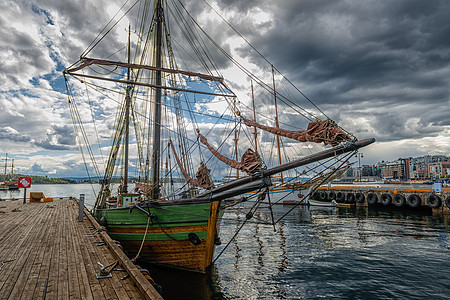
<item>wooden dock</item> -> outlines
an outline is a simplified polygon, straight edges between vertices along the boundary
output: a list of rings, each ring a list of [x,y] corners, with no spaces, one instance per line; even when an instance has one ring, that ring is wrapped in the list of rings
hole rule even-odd
[[[82,222],[78,222],[78,202],[74,199],[64,198],[55,198],[53,202],[39,203],[23,203],[23,199],[14,201],[0,201],[0,299],[162,299],[150,283],[137,268],[101,228],[87,211]],[[116,271],[111,272],[112,278],[97,279],[96,275],[100,270],[99,262],[106,266],[116,261],[120,262]],[[127,279],[120,279],[128,275]]]

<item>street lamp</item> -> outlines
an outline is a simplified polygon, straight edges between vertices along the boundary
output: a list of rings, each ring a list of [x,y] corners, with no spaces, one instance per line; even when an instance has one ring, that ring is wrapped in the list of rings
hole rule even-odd
[[[361,182],[362,173],[361,164],[361,158],[365,157],[362,155],[364,154],[359,152],[355,154],[355,158],[356,157],[358,158],[359,168],[359,182]]]

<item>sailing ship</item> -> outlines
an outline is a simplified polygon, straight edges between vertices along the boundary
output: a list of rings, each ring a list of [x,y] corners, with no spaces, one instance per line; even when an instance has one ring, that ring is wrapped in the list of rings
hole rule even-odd
[[[209,36],[189,12],[181,1],[143,0],[122,8],[124,15],[117,14],[74,64],[64,71],[70,109],[81,152],[90,176],[100,176],[100,188],[93,209],[93,215],[104,226],[111,237],[119,242],[131,258],[204,273],[213,265],[215,247],[221,243],[219,236],[220,222],[224,212],[225,202],[255,196],[257,200],[269,195],[273,185],[272,177],[285,175],[290,170],[294,170],[297,179],[308,170],[315,173],[311,178],[316,178],[332,165],[344,163],[360,148],[371,143],[375,140],[358,140],[328,118],[320,119],[307,110],[302,109],[286,96],[275,89],[275,69],[271,66],[273,86],[259,79]],[[249,98],[242,99],[231,87],[241,88],[225,79],[213,58],[218,56],[226,59],[233,64],[221,62],[223,66],[237,68],[252,82],[251,92],[261,99],[259,106],[272,109],[274,105],[265,103],[266,93],[275,98],[275,110],[278,102],[295,107],[286,116],[306,119],[305,128],[282,129],[279,115],[257,123],[253,96],[253,110],[249,110]],[[122,47],[115,43],[105,44],[107,34],[119,34],[115,29],[126,14],[138,23],[128,27],[128,35]],[[268,153],[259,138],[275,137],[280,160],[271,164],[273,145]],[[297,153],[286,161],[281,160],[282,139],[289,139],[286,145]],[[235,170],[235,179],[219,184],[214,179],[223,178],[229,169]],[[103,138],[112,126],[111,119],[115,125],[108,145]],[[307,144],[306,153],[292,145],[291,141]],[[134,172],[135,188],[129,186],[130,176]],[[117,188],[113,183],[118,177],[121,183]],[[247,219],[252,219],[252,211],[247,214]],[[109,154],[103,157],[106,146]],[[301,168],[316,163],[314,167]],[[253,81],[259,89],[253,89]],[[238,153],[243,153],[240,162]],[[248,136],[246,142],[241,136]]]
[[[14,159],[11,159],[11,172],[12,173],[8,174],[8,154],[6,154],[5,157],[4,161],[5,161],[4,167],[4,171],[3,182],[0,182],[0,190],[19,190],[17,181],[13,181],[14,173]],[[6,178],[10,177],[9,178],[9,179]]]

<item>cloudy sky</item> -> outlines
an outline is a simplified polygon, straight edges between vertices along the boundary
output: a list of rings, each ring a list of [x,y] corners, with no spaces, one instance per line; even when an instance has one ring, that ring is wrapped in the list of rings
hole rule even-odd
[[[378,141],[364,151],[363,163],[368,164],[405,157],[432,154],[450,155],[450,15],[450,1],[399,0],[395,1],[359,0],[209,0],[211,4],[272,64],[341,126],[361,139],[373,137]],[[61,71],[76,61],[124,1],[100,0],[62,0],[18,1],[2,0],[0,6],[0,156],[7,154],[15,160],[16,172],[52,176],[83,176],[85,172],[76,143]],[[242,61],[252,62],[255,56],[239,43],[234,43],[224,34],[215,37]],[[192,9],[192,14],[205,17],[206,4],[198,0],[182,0]],[[220,29],[211,29],[212,33],[224,33]]]

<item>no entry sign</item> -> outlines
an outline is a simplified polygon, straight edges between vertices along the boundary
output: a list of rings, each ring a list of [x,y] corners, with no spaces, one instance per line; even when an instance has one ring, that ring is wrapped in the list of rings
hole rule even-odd
[[[29,177],[19,177],[18,182],[18,187],[21,188],[30,188],[31,186],[31,178]]]

